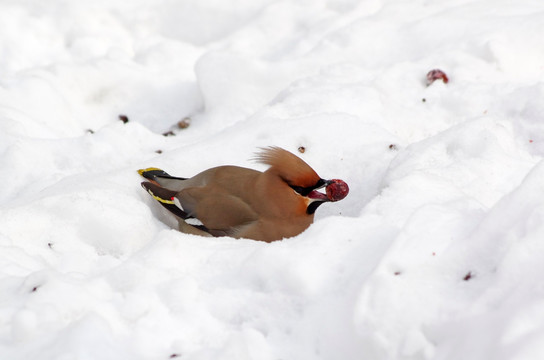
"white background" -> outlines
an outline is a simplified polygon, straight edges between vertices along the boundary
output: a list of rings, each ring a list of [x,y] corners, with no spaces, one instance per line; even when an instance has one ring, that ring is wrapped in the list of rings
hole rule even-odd
[[[358,0],[113,0],[73,1],[3,0],[0,11],[0,359],[76,359],[305,360],[458,359],[469,360],[544,359],[544,3],[540,0]],[[139,168],[154,166],[186,178],[214,165],[232,164],[265,170],[250,160],[258,147],[276,145],[298,154],[324,178],[342,178],[352,190],[344,201],[322,205],[312,226],[297,237],[273,243],[185,235],[171,228],[173,221],[140,187]],[[427,71],[441,68],[451,80],[426,86]],[[190,116],[190,128],[178,130],[175,123]],[[117,118],[122,114],[130,118],[126,125]],[[172,129],[176,136],[161,136]]]

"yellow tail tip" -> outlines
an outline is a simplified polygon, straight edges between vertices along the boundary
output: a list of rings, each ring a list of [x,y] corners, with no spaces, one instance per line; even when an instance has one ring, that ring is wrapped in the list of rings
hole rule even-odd
[[[142,176],[144,175],[144,173],[151,171],[162,171],[162,169],[157,168],[153,167],[149,167],[151,168],[140,169],[136,171]]]

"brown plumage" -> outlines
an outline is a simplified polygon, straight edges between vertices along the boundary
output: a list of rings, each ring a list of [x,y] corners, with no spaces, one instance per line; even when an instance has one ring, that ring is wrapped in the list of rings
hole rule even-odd
[[[157,200],[178,218],[180,231],[207,236],[229,236],[237,238],[246,238],[268,242],[294,236],[305,230],[313,221],[315,209],[324,202],[340,200],[346,196],[349,190],[347,184],[341,180],[322,180],[307,163],[293,154],[278,147],[267,147],[257,154],[255,160],[271,166],[265,172],[234,166],[220,166],[206,170],[190,178],[180,178],[171,176],[159,169],[151,168],[137,171],[144,177],[150,180],[142,183],[143,187]],[[198,219],[202,225],[190,224],[185,221],[192,218]],[[326,186],[326,195],[315,190]]]

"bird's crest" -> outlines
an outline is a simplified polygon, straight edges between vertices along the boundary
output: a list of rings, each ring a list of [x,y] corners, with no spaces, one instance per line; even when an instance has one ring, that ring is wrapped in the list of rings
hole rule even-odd
[[[261,148],[261,151],[256,154],[255,160],[261,163],[266,164],[271,166],[269,170],[276,173],[286,182],[291,186],[310,187],[315,185],[320,179],[317,173],[305,162],[294,154],[279,147],[271,146],[272,147]]]

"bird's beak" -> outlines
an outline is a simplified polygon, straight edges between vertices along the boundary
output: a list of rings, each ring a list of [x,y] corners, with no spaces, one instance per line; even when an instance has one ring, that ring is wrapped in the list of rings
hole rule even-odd
[[[313,200],[326,202],[331,201],[327,196],[326,194],[318,191],[317,190],[324,188],[331,184],[333,182],[330,180],[325,180],[322,185],[312,190],[307,196],[308,198]]]

